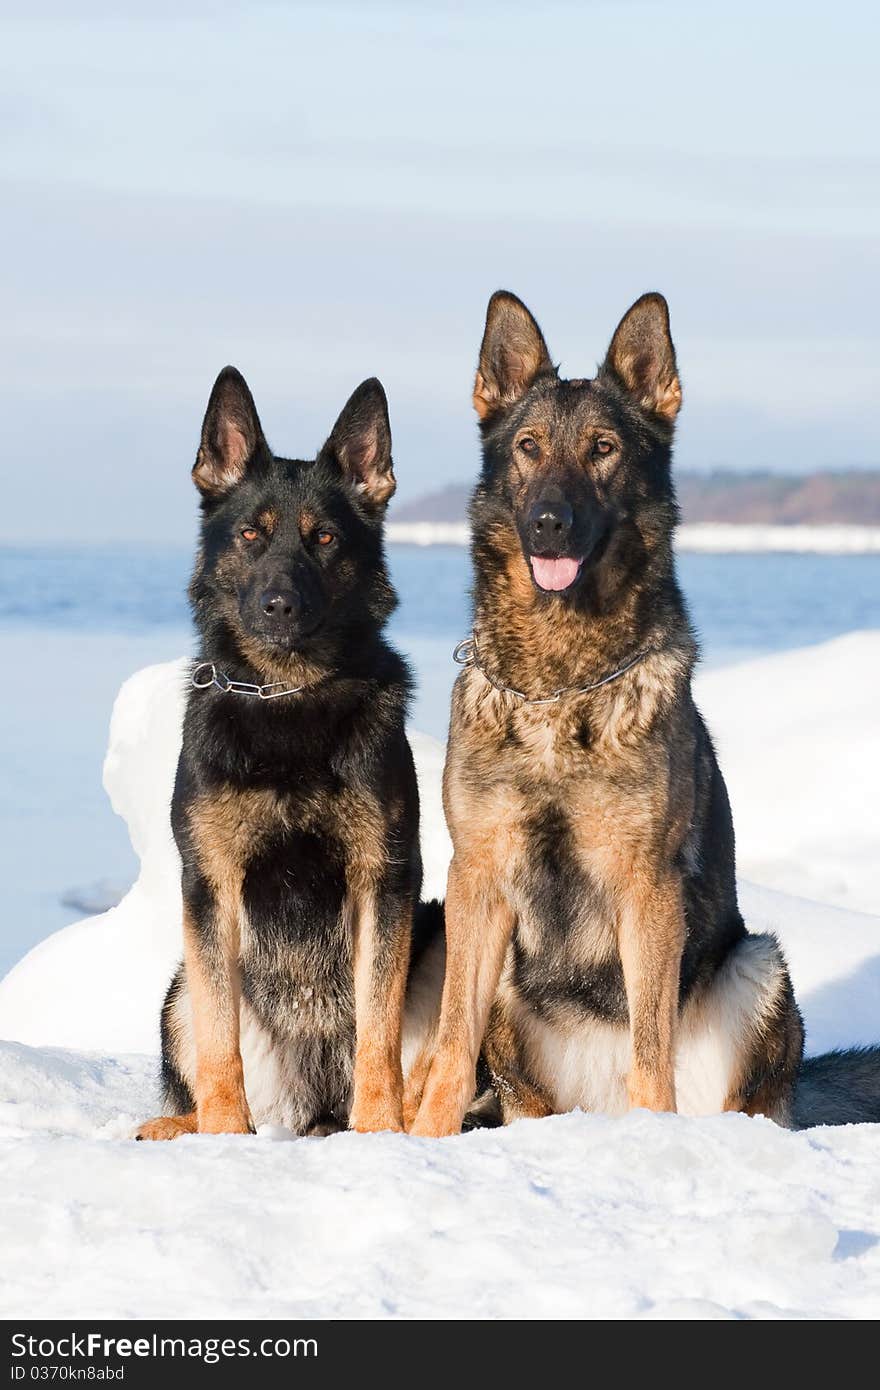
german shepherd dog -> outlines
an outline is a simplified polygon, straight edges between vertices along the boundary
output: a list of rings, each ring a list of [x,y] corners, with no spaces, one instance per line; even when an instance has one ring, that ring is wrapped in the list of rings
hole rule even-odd
[[[184,960],[169,989],[161,1018],[165,1115],[141,1126],[138,1139],[170,1139],[184,1133],[248,1133],[260,1121],[274,1121],[302,1134],[402,1128],[401,1027],[413,915],[421,884],[417,782],[403,723],[411,681],[404,661],[383,639],[382,629],[396,602],[383,557],[383,515],[395,486],[386,398],[378,380],[367,380],[352,394],[316,460],[276,458],[266,443],[249,389],[235,368],[224,369],[210,397],[193,474],[202,502],[201,540],[189,593],[200,641],[184,722],[183,740],[172,804],[172,827],[182,860]]]
[[[483,444],[483,469],[471,502],[475,624],[453,700],[443,797],[454,849],[446,902],[447,964],[439,1031],[408,1077],[404,1117],[414,1135],[457,1133],[474,1092],[478,1051],[493,1087],[488,1100],[503,1120],[583,1108],[615,1115],[635,1106],[701,1115],[725,1109],[768,1115],[783,1125],[880,1118],[880,1048],[830,1055],[802,1065],[803,1031],[786,964],[773,936],[748,934],[737,906],[733,827],[724,781],[690,688],[697,649],[676,575],[672,541],[677,512],[671,475],[671,445],[681,392],[666,303],[658,293],[642,296],[622,319],[595,380],[561,380],[534,317],[515,296],[499,291],[490,301],[474,391]]]

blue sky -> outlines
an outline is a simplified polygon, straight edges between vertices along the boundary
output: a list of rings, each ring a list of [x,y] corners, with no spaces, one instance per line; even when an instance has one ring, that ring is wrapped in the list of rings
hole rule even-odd
[[[516,290],[536,312],[554,355],[572,375],[591,373],[626,305],[649,287],[667,293],[686,393],[677,454],[681,468],[879,465],[880,105],[876,75],[880,13],[874,4],[543,3],[298,5],[160,3],[139,17],[119,3],[3,4],[0,58],[0,190],[3,234],[0,375],[6,503],[0,529],[5,539],[184,539],[193,533],[194,499],[188,475],[212,378],[227,360],[245,372],[277,452],[312,454],[350,391],[365,375],[380,375],[389,393],[401,497],[474,475],[477,445],[469,394],[487,296],[500,285]]]

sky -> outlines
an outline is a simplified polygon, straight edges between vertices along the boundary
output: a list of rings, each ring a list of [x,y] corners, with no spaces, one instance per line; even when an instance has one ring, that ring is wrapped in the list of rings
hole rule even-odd
[[[708,5],[675,0],[523,4],[299,4],[0,2],[0,398],[5,501],[0,540],[185,541],[193,532],[196,499],[188,477],[211,384],[229,361],[246,375],[276,453],[312,457],[357,382],[378,374],[389,395],[399,496],[405,500],[475,475],[478,443],[469,397],[488,295],[505,286],[528,302],[565,374],[592,375],[626,306],[648,288],[667,294],[685,394],[676,455],[680,469],[880,466],[880,83],[880,8],[872,3]]]

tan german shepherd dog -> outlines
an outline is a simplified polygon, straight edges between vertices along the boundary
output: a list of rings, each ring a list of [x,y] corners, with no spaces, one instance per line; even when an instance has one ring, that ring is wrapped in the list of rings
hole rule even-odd
[[[677,511],[671,474],[672,436],[682,397],[665,299],[645,294],[623,317],[595,379],[561,380],[536,321],[516,296],[500,291],[490,301],[473,397],[481,428],[484,465],[471,502],[475,622],[454,694],[444,785],[445,808],[454,848],[446,902],[447,968],[437,1035],[418,1057],[405,1087],[404,1120],[413,1135],[457,1133],[474,1096],[478,1053],[489,1089],[474,1109],[507,1120],[581,1108],[614,1114],[636,1106],[695,1114],[737,1109],[797,1125],[880,1118],[880,1048],[829,1055],[802,1065],[803,1029],[785,961],[773,936],[748,934],[737,905],[733,828],[724,780],[690,688],[697,650],[674,566],[673,537]]]

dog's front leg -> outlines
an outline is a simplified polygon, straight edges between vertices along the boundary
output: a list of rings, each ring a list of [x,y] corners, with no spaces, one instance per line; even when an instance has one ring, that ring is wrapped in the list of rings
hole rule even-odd
[[[254,1133],[254,1129],[245,1093],[239,1034],[240,985],[238,895],[226,902],[221,895],[214,895],[210,907],[195,910],[186,902],[184,908],[184,955],[188,989],[191,1000],[196,1057],[195,1094],[198,1133]]]
[[[630,1106],[660,1111],[676,1111],[674,1070],[681,959],[684,940],[684,916],[680,878],[672,871],[662,875],[640,866],[633,867],[625,890],[619,928],[619,950],[624,976],[630,1021],[631,1061],[627,1083]]]
[[[350,1128],[364,1132],[403,1129],[402,1100],[401,1034],[412,925],[412,904],[366,889],[355,895],[350,907],[353,929],[356,1044]]]
[[[459,1133],[465,1113],[474,1096],[476,1061],[514,924],[514,912],[498,889],[491,865],[463,859],[456,853],[450,866],[445,910],[446,922],[447,962],[436,1048],[429,1070],[418,1112],[410,1130],[413,1135],[436,1137]]]

